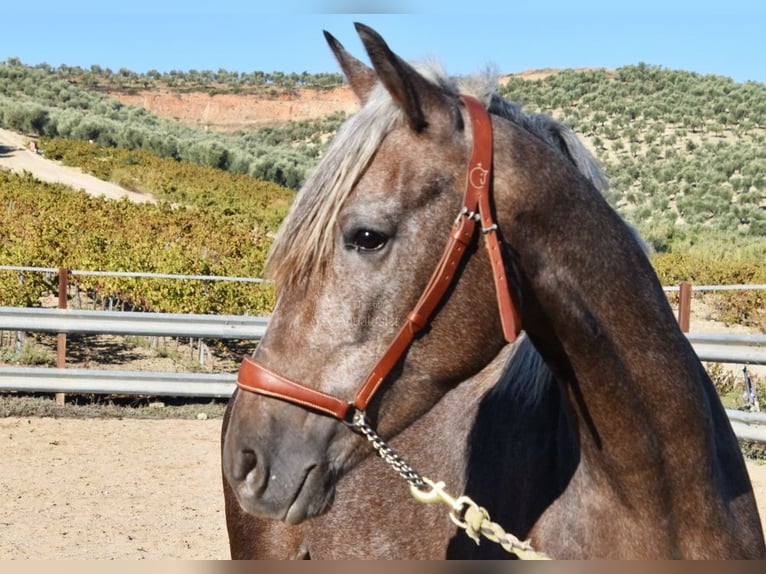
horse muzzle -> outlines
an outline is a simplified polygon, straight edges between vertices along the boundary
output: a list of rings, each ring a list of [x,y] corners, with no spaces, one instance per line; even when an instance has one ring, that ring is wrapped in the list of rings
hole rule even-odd
[[[296,524],[328,510],[334,498],[337,473],[327,453],[338,449],[333,446],[335,434],[333,427],[342,425],[325,417],[309,414],[290,405],[283,405],[288,409],[295,409],[303,420],[286,426],[284,431],[278,422],[283,417],[246,417],[244,425],[231,422],[226,432],[222,453],[224,475],[243,510],[258,517],[281,520],[290,524]]]
[[[279,470],[256,465],[239,478],[226,476],[242,509],[251,514],[259,517],[280,520],[288,524],[297,524],[309,518],[322,514],[330,508],[334,497],[334,482],[326,465],[314,464],[302,468]],[[250,458],[249,453],[244,453],[244,458]]]

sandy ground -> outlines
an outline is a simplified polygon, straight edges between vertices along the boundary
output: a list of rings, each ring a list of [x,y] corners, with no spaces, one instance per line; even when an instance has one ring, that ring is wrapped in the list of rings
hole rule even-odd
[[[46,159],[43,155],[33,152],[27,147],[29,138],[8,130],[0,129],[0,169],[6,169],[20,174],[26,171],[32,173],[34,177],[42,181],[54,183],[61,183],[77,189],[83,189],[92,195],[116,199],[127,197],[132,201],[139,202],[155,201],[151,196],[129,191],[121,187],[84,173],[80,169],[63,165],[58,162]]]
[[[2,418],[0,422],[0,450],[3,459],[0,468],[0,559],[226,559],[228,552],[220,473],[219,440],[221,420],[189,420]]]
[[[0,452],[4,453],[0,472],[0,559],[227,559],[228,551],[220,477],[219,446],[220,420],[185,420],[2,418],[0,422]],[[762,517],[766,517],[766,465],[747,462]]]

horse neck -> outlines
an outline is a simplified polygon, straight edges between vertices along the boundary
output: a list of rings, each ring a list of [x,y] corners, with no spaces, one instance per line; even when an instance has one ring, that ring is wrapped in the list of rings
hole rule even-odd
[[[632,450],[632,465],[649,460],[657,462],[657,438],[662,445],[676,445],[680,441],[709,440],[709,408],[714,390],[675,319],[650,263],[626,225],[582,176],[563,157],[519,129],[509,134],[498,133],[496,139],[508,146],[504,154],[497,156],[496,189],[499,219],[508,224],[502,229],[507,242],[514,248],[521,288],[522,320],[528,333],[559,380],[566,384],[585,442],[590,442],[603,454],[612,444],[622,452]],[[673,430],[686,426],[684,437]]]

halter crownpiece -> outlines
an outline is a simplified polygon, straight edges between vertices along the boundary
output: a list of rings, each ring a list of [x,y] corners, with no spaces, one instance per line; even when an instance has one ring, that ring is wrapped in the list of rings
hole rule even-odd
[[[464,201],[464,207],[471,209],[470,199],[471,189],[475,190],[477,208],[480,216],[481,229],[490,258],[502,327],[506,341],[510,343],[514,341],[521,329],[521,323],[518,311],[512,300],[497,232],[498,227],[494,220],[491,203],[491,176],[493,141],[491,121],[485,108],[477,99],[469,96],[460,96],[471,116],[474,140],[472,156],[468,168],[466,191]]]
[[[493,142],[491,121],[485,108],[475,97],[460,96],[472,120],[473,148],[467,171],[463,205],[453,225],[444,252],[418,302],[406,317],[403,325],[383,355],[360,386],[352,403],[290,380],[268,369],[249,357],[244,358],[239,370],[237,384],[239,389],[283,400],[347,422],[351,410],[363,412],[385,379],[410,345],[416,334],[426,326],[454,280],[461,261],[476,234],[476,223],[480,221],[480,230],[484,237],[491,264],[503,332],[507,342],[513,342],[520,331],[521,324],[518,311],[512,300],[491,205],[492,159]]]

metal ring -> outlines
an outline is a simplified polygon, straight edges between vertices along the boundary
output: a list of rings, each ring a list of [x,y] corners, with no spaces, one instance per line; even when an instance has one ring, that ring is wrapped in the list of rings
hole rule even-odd
[[[449,513],[450,518],[455,525],[462,529],[467,529],[469,525],[464,519],[469,507],[479,510],[478,504],[465,495],[456,498]]]

